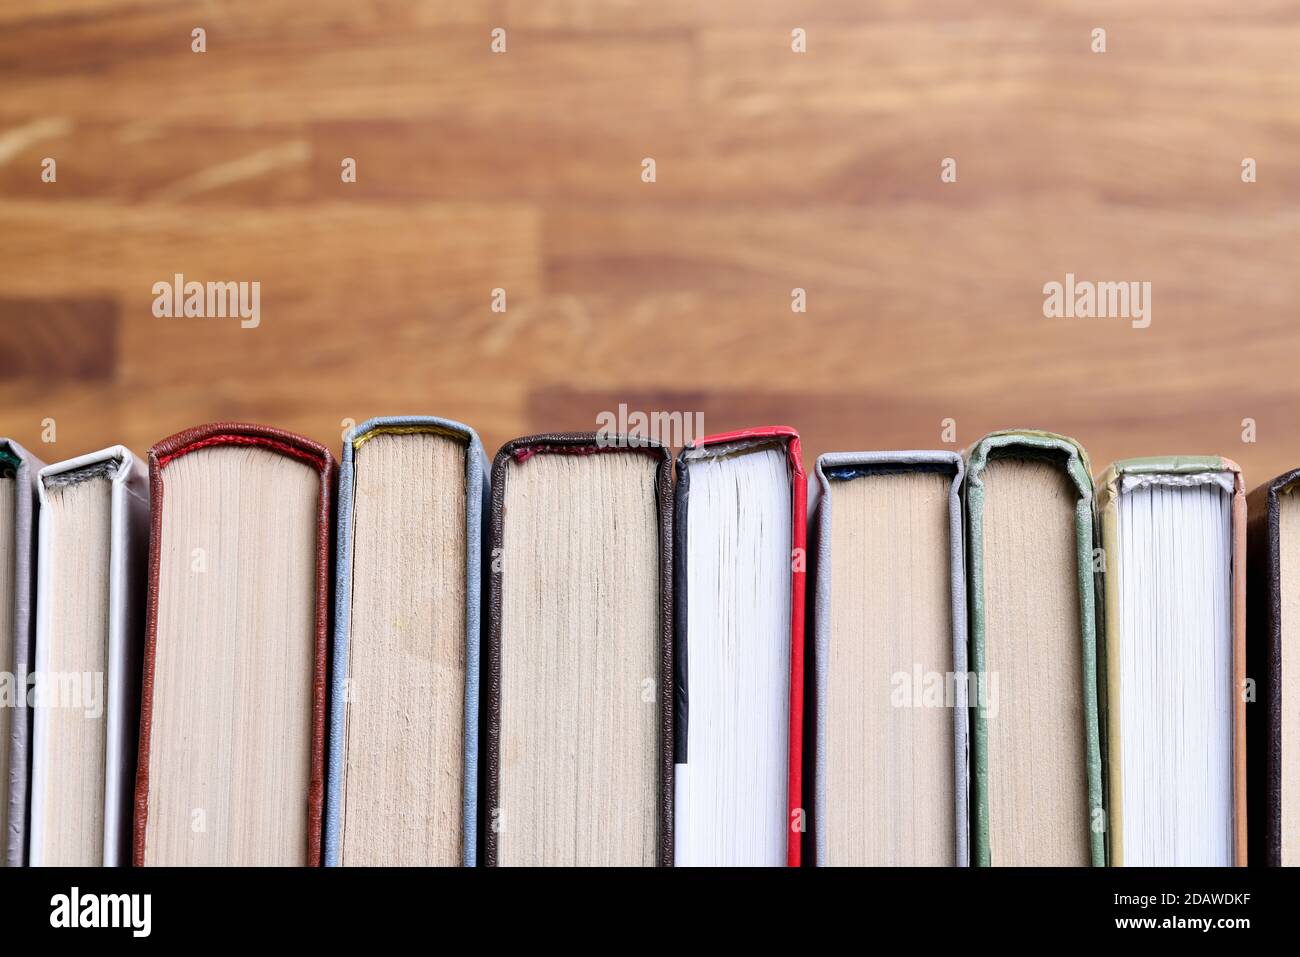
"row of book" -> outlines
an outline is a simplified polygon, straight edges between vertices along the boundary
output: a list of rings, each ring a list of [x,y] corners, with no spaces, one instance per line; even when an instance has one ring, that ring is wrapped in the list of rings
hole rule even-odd
[[[271,427],[226,423],[200,426],[157,443],[143,463],[121,446],[46,466],[13,441],[0,440],[0,634],[9,706],[0,709],[3,852],[8,865],[1245,865],[1294,863],[1300,852],[1300,723],[1280,706],[1300,683],[1289,652],[1300,630],[1300,470],[1263,485],[1247,501],[1239,468],[1219,456],[1117,461],[1094,481],[1086,453],[1074,440],[1038,430],[991,433],[966,451],[828,453],[817,460],[811,502],[796,431],[770,426],[708,437],[673,455],[651,440],[595,433],[538,435],[507,442],[490,466],[473,429],[443,418],[373,418],[345,436],[340,467],[325,446]],[[1251,566],[1249,658],[1246,638],[1247,562]]]

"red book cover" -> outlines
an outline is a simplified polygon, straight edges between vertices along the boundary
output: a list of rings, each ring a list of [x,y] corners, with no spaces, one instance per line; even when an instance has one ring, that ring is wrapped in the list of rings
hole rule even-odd
[[[158,442],[148,451],[151,496],[148,587],[142,673],[138,764],[134,799],[133,844],[133,866],[144,866],[149,790],[149,766],[154,696],[154,666],[156,660],[163,502],[168,464],[201,448],[242,445],[260,447],[304,462],[320,474],[315,572],[315,593],[313,627],[313,664],[310,725],[311,753],[307,801],[306,865],[319,867],[324,793],[327,637],[329,613],[332,506],[335,462],[328,449],[307,438],[267,426],[239,423],[215,423],[195,427]]]
[[[765,426],[711,435],[692,443],[691,449],[717,445],[776,439],[782,440],[786,449],[792,484],[791,507],[791,634],[788,798],[787,813],[787,865],[794,867],[800,866],[802,831],[795,828],[796,813],[803,820],[802,784],[804,655],[807,499],[807,480],[802,461],[799,432],[790,426]]]

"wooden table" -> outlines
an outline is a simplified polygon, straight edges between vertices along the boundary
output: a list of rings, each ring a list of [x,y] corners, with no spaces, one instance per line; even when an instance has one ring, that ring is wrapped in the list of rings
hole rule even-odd
[[[229,418],[277,424],[338,446],[343,420],[393,413],[436,413],[475,425],[491,453],[510,436],[543,429],[595,429],[597,412],[618,408],[703,412],[707,431],[782,421],[803,430],[808,459],[825,450],[941,446],[942,419],[955,418],[958,447],[997,427],[1035,426],[1073,434],[1090,449],[1096,471],[1116,456],[1220,452],[1243,463],[1249,486],[1300,462],[1300,267],[1300,7],[1280,0],[1233,6],[1213,2],[968,0],[791,3],[774,0],[505,0],[411,3],[374,0],[177,4],[174,0],[9,2],[0,7],[0,428],[52,462],[118,441],[142,453],[157,439],[198,422]],[[1083,280],[1152,282],[1150,328],[1121,319],[1044,319],[1043,286],[1070,273]],[[261,322],[154,317],[154,282],[259,281]],[[940,182],[944,157],[957,159],[957,182]],[[1244,157],[1256,159],[1259,182],[1242,183]],[[343,158],[357,160],[357,183],[341,182]],[[791,312],[793,288],[806,289],[807,313]],[[1106,29],[1107,52],[1091,52],[1093,28]],[[191,52],[193,28],[206,29],[206,53]],[[806,30],[807,53],[791,51],[793,29]],[[496,26],[506,28],[506,53],[490,50]],[[42,421],[53,419],[58,442],[42,444]],[[41,181],[44,158],[56,160],[56,183]],[[506,290],[506,312],[491,311],[493,289]],[[1257,442],[1242,442],[1243,419],[1256,421]],[[644,158],[655,159],[656,182],[642,181]]]

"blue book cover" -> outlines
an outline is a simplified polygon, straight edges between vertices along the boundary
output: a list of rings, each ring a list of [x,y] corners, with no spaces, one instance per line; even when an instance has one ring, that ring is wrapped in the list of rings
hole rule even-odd
[[[354,509],[356,498],[356,451],[374,436],[384,434],[434,433],[465,442],[465,581],[466,585],[464,635],[465,642],[463,808],[462,863],[468,867],[476,864],[477,816],[478,736],[483,520],[487,510],[489,484],[485,453],[478,435],[467,425],[441,418],[421,416],[375,417],[355,427],[345,436],[339,480],[335,606],[330,685],[329,740],[324,845],[326,867],[343,864],[343,798],[345,790],[349,674],[353,587]]]

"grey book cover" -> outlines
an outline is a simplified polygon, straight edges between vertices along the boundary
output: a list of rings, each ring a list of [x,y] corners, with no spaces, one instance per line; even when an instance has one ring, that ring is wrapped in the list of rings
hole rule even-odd
[[[489,481],[485,451],[475,430],[456,421],[428,416],[374,417],[353,428],[345,438],[339,476],[334,608],[335,616],[331,641],[332,665],[328,719],[328,760],[324,832],[324,863],[327,867],[340,865],[346,708],[344,690],[348,675],[348,647],[351,634],[351,596],[355,450],[370,434],[416,432],[450,433],[466,442],[466,621],[465,625],[466,665],[463,821],[463,863],[473,867],[477,861],[480,648],[482,629],[481,601],[482,597],[484,519],[489,505]]]
[[[6,866],[23,866],[26,862],[27,821],[29,801],[31,709],[25,701],[33,647],[36,551],[37,475],[44,463],[12,439],[0,438],[0,468],[12,471],[15,484],[15,501],[13,523],[14,544],[13,607],[13,631],[0,639],[12,643],[13,679],[14,691],[25,699],[12,708],[8,740],[0,742],[8,751],[8,772],[3,857]]]
[[[968,790],[969,786],[967,689],[964,681],[967,671],[967,621],[963,521],[961,490],[964,477],[964,463],[960,453],[945,451],[830,452],[819,457],[815,469],[818,495],[813,522],[815,575],[812,660],[808,669],[813,685],[811,696],[814,759],[813,776],[815,792],[811,827],[815,866],[825,866],[827,858],[827,716],[831,635],[830,616],[831,592],[831,524],[835,485],[862,480],[874,475],[916,471],[938,471],[952,478],[947,497],[952,650],[954,765],[954,854],[957,866],[969,866]]]

